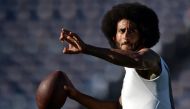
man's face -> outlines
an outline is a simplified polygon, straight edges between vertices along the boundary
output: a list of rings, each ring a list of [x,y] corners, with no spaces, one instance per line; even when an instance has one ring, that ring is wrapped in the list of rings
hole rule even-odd
[[[136,28],[135,24],[128,20],[124,19],[123,19],[121,20],[117,23],[117,26],[116,35],[117,36],[113,37],[114,42],[115,41],[117,48],[121,49],[122,50],[130,50],[135,51],[139,49],[140,49],[141,42],[138,30]]]

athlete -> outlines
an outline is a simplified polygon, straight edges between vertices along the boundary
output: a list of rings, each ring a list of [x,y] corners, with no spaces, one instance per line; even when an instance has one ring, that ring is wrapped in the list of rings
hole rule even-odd
[[[155,12],[151,9],[146,6],[139,3],[123,3],[114,6],[107,12],[103,18],[102,23],[102,30],[109,42],[112,48],[102,48],[91,45],[84,42],[77,34],[65,29],[61,30],[60,40],[63,42],[67,42],[68,46],[63,49],[63,54],[80,54],[80,53],[94,56],[102,59],[114,64],[124,67],[125,71],[125,76],[123,81],[123,85],[121,93],[121,97],[114,101],[107,101],[99,100],[95,98],[89,96],[82,93],[78,90],[72,85],[66,85],[64,89],[68,92],[70,98],[75,100],[83,105],[89,109],[174,109],[173,99],[172,94],[170,77],[168,68],[162,57],[151,49],[159,40],[160,36],[159,31],[159,21],[157,16]]]

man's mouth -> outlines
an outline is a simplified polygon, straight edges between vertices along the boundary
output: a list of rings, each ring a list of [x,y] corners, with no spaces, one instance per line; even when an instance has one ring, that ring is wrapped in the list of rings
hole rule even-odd
[[[126,41],[122,43],[121,42],[121,46],[125,45],[129,45],[129,42]]]
[[[133,48],[131,44],[129,42],[125,41],[126,42],[121,43],[121,48],[130,49],[132,49]]]

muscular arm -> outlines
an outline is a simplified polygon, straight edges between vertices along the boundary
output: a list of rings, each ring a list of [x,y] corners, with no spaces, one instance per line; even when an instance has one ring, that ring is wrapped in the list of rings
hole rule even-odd
[[[127,51],[123,51],[119,49],[115,49],[101,48],[89,45],[86,45],[86,47],[84,53],[87,54],[95,56],[100,58],[117,65],[123,66],[140,69],[144,68],[143,63],[142,56],[139,52]]]
[[[67,83],[64,87],[64,89],[67,93],[68,97],[69,97],[74,100],[78,102],[89,109],[121,109],[121,106],[119,102],[119,99],[115,101],[107,101],[99,100],[90,96],[84,94],[79,91],[75,88],[71,82],[68,77],[66,79]]]
[[[78,93],[76,97],[74,99],[79,102],[79,103],[83,105],[89,109],[121,109],[121,107],[118,101],[102,101],[89,96],[81,93]]]
[[[110,62],[114,64],[126,67],[135,68],[138,74],[144,78],[148,79],[152,79],[156,77],[160,74],[161,69],[160,68],[160,59],[159,55],[155,53],[155,52],[150,49],[146,48],[140,49],[142,50],[135,52],[137,51],[123,51],[119,49],[115,49],[101,48],[89,45],[86,45],[86,47],[84,53],[87,54],[95,56]]]

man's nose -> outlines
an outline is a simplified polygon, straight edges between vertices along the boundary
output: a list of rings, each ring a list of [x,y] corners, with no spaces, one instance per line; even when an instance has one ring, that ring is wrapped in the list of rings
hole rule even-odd
[[[128,39],[129,36],[128,32],[125,32],[123,35],[124,40],[125,39]]]

